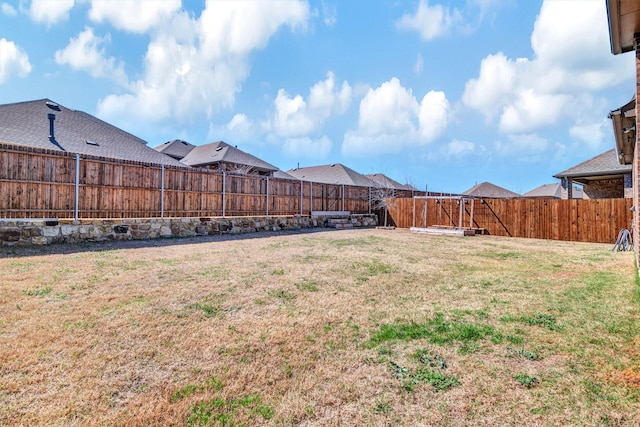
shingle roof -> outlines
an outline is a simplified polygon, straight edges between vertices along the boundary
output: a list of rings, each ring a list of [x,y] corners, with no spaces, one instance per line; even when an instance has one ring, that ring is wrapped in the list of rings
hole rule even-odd
[[[409,190],[413,189],[410,186],[402,184],[396,181],[381,173],[374,174],[369,174],[363,175],[376,183],[379,187],[389,189],[405,190]]]
[[[155,150],[161,152],[178,160],[180,160],[186,156],[196,146],[180,139],[177,139],[172,141],[168,141],[161,145],[153,148]]]
[[[561,183],[554,183],[552,184],[545,184],[534,189],[524,194],[523,193],[523,197],[545,197],[562,198],[563,193],[563,189]]]
[[[307,167],[289,170],[287,173],[301,180],[305,181],[332,184],[341,184],[354,186],[373,187],[377,187],[376,182],[357,172],[341,164],[335,164]]]
[[[567,193],[560,182],[550,184],[545,184],[534,189],[522,195],[522,197],[533,198],[556,198],[560,199],[567,198]],[[579,199],[583,198],[583,191],[581,187],[573,186],[572,197],[575,199]]]
[[[274,178],[292,180],[299,180],[299,179],[281,170],[278,170],[274,172],[273,175]]]
[[[488,182],[484,182],[474,186],[462,193],[464,195],[477,197],[498,198],[510,198],[521,197],[518,193],[513,192],[504,188]]]
[[[109,158],[178,166],[184,166],[175,159],[158,152],[147,146],[145,141],[127,132],[84,112],[69,109],[48,99],[39,100],[0,105],[0,141],[14,144]],[[49,114],[53,114],[54,139],[50,139],[50,125]]]
[[[250,166],[259,171],[274,172],[278,170],[278,168],[254,156],[236,148],[222,141],[202,145],[196,146],[180,161],[188,166],[201,166],[223,162],[233,164]]]
[[[615,148],[603,153],[581,163],[553,176],[560,179],[565,178],[571,178],[578,182],[583,182],[587,183],[592,180],[603,179],[618,177],[631,172],[631,165],[621,165],[618,160]]]

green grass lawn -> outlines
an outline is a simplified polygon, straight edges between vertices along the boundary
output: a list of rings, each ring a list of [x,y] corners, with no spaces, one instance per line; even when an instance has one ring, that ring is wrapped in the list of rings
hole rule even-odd
[[[0,425],[418,425],[640,425],[640,297],[632,253],[611,252],[609,245],[489,237],[443,237],[412,234],[405,230],[351,230],[300,234],[268,234],[260,238],[222,239],[218,238],[60,246],[37,249],[0,248]]]

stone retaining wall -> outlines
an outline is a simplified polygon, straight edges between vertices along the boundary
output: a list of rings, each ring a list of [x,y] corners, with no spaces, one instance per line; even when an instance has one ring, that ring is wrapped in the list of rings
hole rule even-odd
[[[247,233],[263,231],[297,230],[305,228],[326,227],[330,226],[329,217],[285,216],[281,217],[236,217],[214,218],[166,218],[120,219],[52,220],[38,219],[0,219],[0,246],[25,245],[44,245],[58,243],[70,243],[92,241],[149,239]],[[372,227],[377,225],[376,215],[355,215],[348,217],[354,227]]]

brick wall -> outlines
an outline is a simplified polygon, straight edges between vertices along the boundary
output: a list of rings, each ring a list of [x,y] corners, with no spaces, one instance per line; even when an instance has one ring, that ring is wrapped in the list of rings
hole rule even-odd
[[[640,246],[640,232],[638,217],[640,212],[639,201],[640,199],[639,194],[640,186],[638,181],[640,177],[639,173],[640,167],[639,166],[640,159],[639,150],[640,131],[636,131],[636,140],[634,148],[634,155],[632,167],[633,185],[633,204],[636,208],[634,212],[632,228],[634,249],[635,249],[636,263],[639,267],[638,257]],[[640,50],[636,50],[636,58],[635,62],[636,66],[636,100],[640,100]],[[636,112],[636,129],[640,130],[638,120],[640,117],[640,102],[636,102],[635,108]]]
[[[611,179],[609,180],[602,180],[594,181],[590,184],[583,187],[583,198],[588,199],[615,198],[624,198],[625,196],[624,179]]]

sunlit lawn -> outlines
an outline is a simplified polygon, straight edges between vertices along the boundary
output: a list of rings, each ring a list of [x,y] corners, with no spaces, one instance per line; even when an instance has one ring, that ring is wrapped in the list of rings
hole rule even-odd
[[[640,352],[639,293],[632,253],[610,252],[610,245],[589,244],[489,237],[438,237],[412,234],[404,230],[359,230],[295,234],[268,234],[258,238],[182,240],[58,246],[39,249],[0,248],[0,425],[494,425],[640,425]]]

